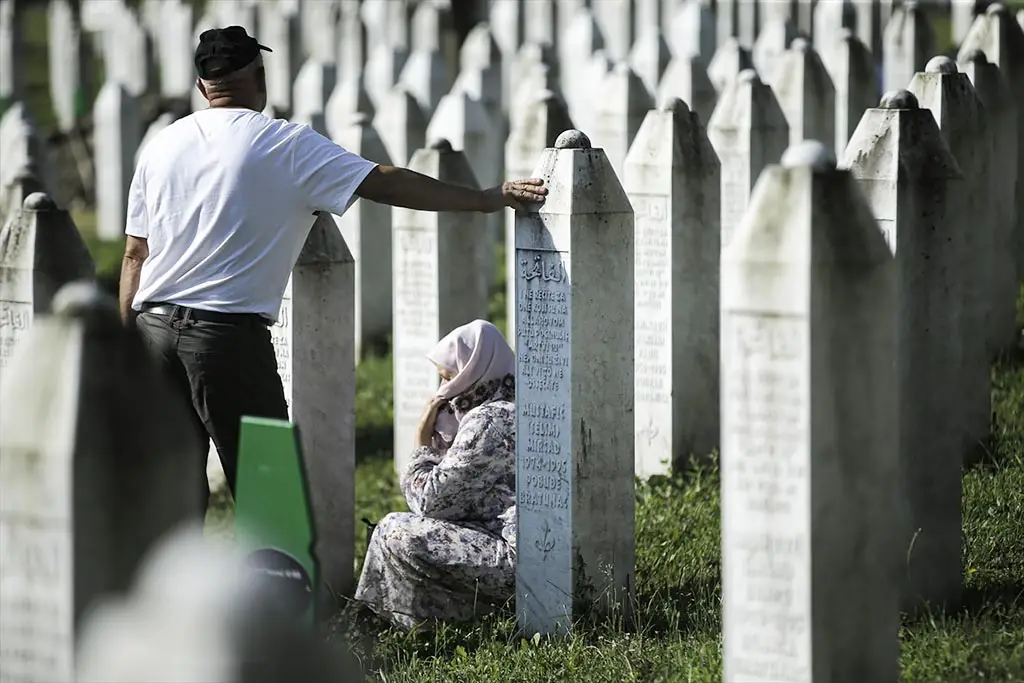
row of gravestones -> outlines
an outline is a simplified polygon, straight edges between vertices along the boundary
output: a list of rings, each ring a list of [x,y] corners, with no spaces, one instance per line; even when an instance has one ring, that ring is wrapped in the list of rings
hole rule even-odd
[[[746,130],[788,128],[790,141],[834,138],[840,156],[857,121],[879,95],[874,63],[880,54],[886,82],[903,88],[930,53],[931,29],[921,9],[912,4],[878,13],[857,14],[878,3],[819,3],[811,15],[790,18],[766,7],[743,19],[722,2],[717,27],[710,8],[698,2],[685,2],[675,10],[638,10],[626,45],[633,56],[613,69],[608,57],[623,54],[602,36],[630,23],[614,19],[629,3],[548,12],[514,1],[492,6],[492,23],[477,27],[461,47],[457,79],[446,9],[424,2],[400,21],[404,38],[370,41],[384,15],[374,14],[372,2],[320,19],[321,29],[306,30],[307,17],[331,9],[330,1],[308,6],[231,1],[216,4],[195,29],[235,20],[252,29],[266,28],[276,53],[268,57],[272,83],[282,84],[288,96],[271,106],[328,134],[345,147],[381,163],[406,163],[425,142],[445,138],[465,153],[474,177],[483,185],[529,172],[536,155],[553,140],[542,131],[544,118],[558,115],[557,130],[577,125],[593,133],[595,143],[607,150],[621,178],[626,154],[655,96],[682,98],[706,121],[717,108],[722,134],[712,137],[724,162],[728,188],[722,202],[732,213],[721,229],[729,233],[761,168],[785,146],[779,135],[763,155],[746,140]],[[154,43],[155,61],[179,74],[156,79],[173,85],[163,95],[180,98],[191,81],[187,67],[192,41],[192,6],[179,0],[152,0],[137,15],[118,0],[86,3],[77,11],[65,0],[50,4],[51,86],[55,103],[80,90],[83,34],[96,36],[102,45],[130,46],[138,59],[114,58],[122,53],[105,49],[110,66],[148,62],[147,40]],[[94,106],[98,220],[101,237],[122,238],[125,198],[140,143],[170,123],[175,114],[163,114],[143,137],[137,97],[154,87],[146,69],[129,73],[112,68]],[[390,211],[366,204],[338,221],[357,261],[356,355],[365,341],[379,339],[392,329],[392,282],[403,277],[391,271]],[[753,107],[757,120],[741,121],[727,114],[743,110],[726,88],[749,66],[757,66],[779,105]],[[1013,39],[1003,26],[1009,17],[977,19],[974,43]],[[370,58],[370,45],[393,52],[393,74],[388,79]],[[1008,76],[1017,73],[1018,52],[991,46]],[[487,282],[492,271],[492,245],[486,239],[480,246],[481,277]],[[566,21],[566,36],[544,38],[545,24]],[[506,35],[512,16],[524,15],[522,35]],[[650,39],[662,46],[671,41],[671,50],[657,48],[654,59],[644,59]],[[507,271],[511,272],[513,230],[506,230]],[[737,37],[741,27],[761,27],[757,39]],[[803,38],[798,33],[813,34],[820,58]],[[582,74],[559,85],[559,72]],[[310,55],[300,70],[296,66],[300,52]],[[514,307],[509,307],[509,327],[514,330]],[[557,106],[561,89],[569,104]],[[879,25],[889,32],[882,41]]]
[[[720,261],[720,276],[690,287],[721,287],[717,310],[694,314],[720,351],[721,418],[726,679],[766,670],[781,680],[800,680],[812,666],[850,672],[850,681],[894,679],[899,607],[956,603],[960,589],[960,469],[971,420],[961,401],[968,378],[964,352],[950,341],[965,337],[964,233],[993,225],[964,210],[971,202],[961,167],[934,116],[908,91],[900,91],[863,116],[840,171],[828,146],[813,141],[791,147],[778,166],[765,167],[735,232],[724,241],[716,228],[719,164],[698,119],[679,101],[649,117],[650,127],[668,136],[645,150],[669,149],[674,169],[660,194],[632,203],[605,154],[577,130],[564,133],[536,167],[552,191],[541,210],[517,217],[515,263],[517,324],[517,503],[518,513],[517,614],[526,632],[565,632],[582,612],[612,604],[628,611],[633,569],[633,443],[636,432],[635,366],[642,315],[631,287],[639,240],[646,233],[664,244],[669,298],[680,279],[706,277]],[[316,548],[331,586],[351,586],[352,448],[338,457],[338,443],[351,443],[352,354],[343,321],[351,312],[352,260],[333,221],[319,218],[292,281],[284,342],[292,416],[305,430],[315,519],[330,517]],[[108,363],[83,364],[87,335],[56,326],[60,332],[35,331],[5,387],[10,428],[3,431],[11,476],[35,476],[41,490],[70,490],[47,484],[35,450],[56,449],[87,459],[110,434],[82,429],[108,421],[83,419],[83,410],[105,410],[117,402],[75,402],[74,389],[112,391]],[[111,496],[111,472],[134,471],[131,458],[88,469],[100,497],[126,510],[159,505],[160,496]],[[941,60],[930,73],[915,76],[915,88],[940,92],[935,111],[956,110],[948,96],[965,79]],[[36,245],[40,217],[69,224],[68,216],[35,194],[12,225],[34,224],[21,242]],[[193,487],[195,478],[159,472],[164,494],[188,498],[165,481]],[[680,214],[706,246],[682,248]],[[96,340],[113,347],[123,370],[132,357],[109,332]],[[319,322],[326,314],[331,334],[301,333],[300,319]],[[324,379],[321,368],[348,366],[344,376]],[[134,409],[141,425],[164,412]],[[37,277],[39,260],[11,276]],[[151,404],[126,391],[115,395],[138,406]],[[26,496],[17,496],[7,518],[15,521]],[[92,381],[68,383],[76,375],[94,367]],[[672,316],[654,335],[682,328]],[[434,148],[424,154],[436,160],[451,150]],[[326,442],[314,433],[340,425]],[[18,243],[13,229],[5,231],[4,246]],[[324,314],[323,304],[335,299],[338,311]]]

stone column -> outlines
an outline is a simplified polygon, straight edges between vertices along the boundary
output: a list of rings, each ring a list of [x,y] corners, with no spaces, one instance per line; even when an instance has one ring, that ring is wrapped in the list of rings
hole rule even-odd
[[[35,316],[49,311],[54,296],[61,287],[73,281],[90,280],[95,277],[95,267],[88,250],[68,212],[59,209],[50,197],[41,193],[33,193],[25,199],[24,208],[16,213],[0,233],[0,378],[7,371],[18,340],[27,334]]]
[[[626,154],[647,112],[653,106],[653,99],[643,82],[635,72],[624,62],[619,62],[603,80],[600,88],[595,92],[593,101],[594,113],[593,136],[596,144],[601,146],[616,173],[621,175]]]
[[[317,538],[316,552],[324,582],[337,594],[351,594],[353,587],[354,544],[355,391],[354,336],[354,259],[332,217],[322,213],[316,218],[290,279],[277,322],[271,331],[291,420],[301,429],[303,453]]]
[[[777,67],[770,82],[788,124],[790,146],[804,140],[818,140],[833,146],[835,138],[835,118],[836,90],[822,61],[806,39],[796,38],[778,60]]]
[[[903,559],[902,582],[903,606],[909,610],[928,602],[934,606],[957,603],[961,590],[962,521],[961,517],[962,461],[958,431],[960,424],[950,390],[957,378],[956,360],[961,350],[953,286],[959,255],[947,246],[964,193],[962,174],[930,112],[921,108],[915,95],[904,90],[885,94],[879,108],[868,109],[854,133],[842,164],[851,170],[895,257],[897,272],[896,306],[898,353],[896,367],[899,418],[901,498],[906,509],[898,554]]]
[[[895,8],[883,32],[883,86],[888,92],[906,88],[916,72],[922,70],[929,58],[935,54],[935,40],[928,16],[924,13],[917,0],[908,0]]]
[[[142,138],[142,124],[138,101],[125,90],[119,83],[108,80],[99,93],[93,111],[95,125],[94,138],[96,185],[96,202],[97,232],[103,240],[115,240],[124,239],[128,193],[134,170],[135,155]]]
[[[506,178],[513,179],[530,177],[539,157],[545,148],[552,147],[559,134],[572,128],[572,122],[565,102],[556,92],[542,90],[525,109],[525,115],[510,132],[505,148]],[[516,335],[515,326],[517,303],[515,292],[515,226],[516,214],[510,210],[505,212],[507,218],[505,235],[507,340],[514,347]]]
[[[634,265],[635,327],[635,471],[638,477],[669,473],[673,467],[685,466],[691,455],[702,459],[719,446],[719,382],[718,293],[721,240],[719,225],[721,184],[719,162],[698,116],[677,99],[648,114],[627,156],[623,184],[635,213]]]
[[[422,110],[416,100],[404,86],[395,86],[378,102],[373,123],[385,145],[393,164],[404,165],[410,161],[413,153],[424,145],[427,122]]]
[[[789,130],[779,103],[769,86],[762,82],[754,70],[746,70],[722,94],[708,126],[708,136],[720,160],[722,181],[721,206],[722,215],[720,221],[722,244],[726,245],[746,209],[752,188],[764,167],[779,160],[788,143]]]
[[[902,557],[893,528],[897,512],[898,440],[894,365],[896,361],[896,275],[892,257],[850,172],[836,169],[830,147],[809,140],[787,150],[780,166],[770,165],[761,175],[744,218],[722,258],[722,572],[724,680],[788,682],[829,680],[834,683],[895,682],[899,677],[899,570]]]
[[[708,65],[708,76],[720,96],[728,87],[745,70],[754,68],[752,55],[749,49],[741,46],[735,38],[730,38],[720,43]]]
[[[835,38],[834,44],[821,53],[822,61],[828,71],[835,89],[835,148],[838,158],[843,155],[850,137],[864,112],[876,103],[878,90],[877,71],[871,54],[865,46],[850,29],[842,29]]]
[[[533,175],[544,178],[550,193],[541,208],[518,216],[516,226],[517,367],[516,372],[518,557],[516,571],[518,624],[523,633],[566,633],[585,613],[617,612],[629,623],[634,582],[634,560],[633,399],[633,287],[633,211],[603,150],[591,148],[586,136],[575,130],[560,134],[553,149],[545,149]]]
[[[183,523],[201,524],[203,511],[201,497],[202,449],[184,405],[150,357],[139,336],[122,325],[115,300],[102,294],[94,284],[75,283],[61,290],[53,300],[53,314],[38,318],[14,358],[0,390],[0,540],[5,557],[0,567],[0,640],[4,647],[0,676],[5,680],[42,681],[73,681],[77,627],[96,598],[128,589],[132,575],[155,541]]]
[[[942,137],[964,175],[963,196],[953,204],[958,211],[953,225],[957,234],[947,233],[957,266],[951,272],[959,301],[961,357],[960,379],[952,389],[951,404],[960,406],[964,453],[979,457],[988,449],[991,432],[991,389],[989,360],[986,345],[986,309],[992,299],[988,282],[992,267],[996,216],[993,211],[993,185],[991,175],[992,133],[987,114],[968,76],[958,72],[954,61],[947,57],[935,57],[929,61],[924,72],[915,74],[908,90],[916,96],[921,107],[930,111],[935,119]]]
[[[989,61],[981,50],[974,49],[962,57],[960,69],[971,79],[977,95],[987,112],[992,129],[992,166],[990,174],[993,182],[994,197],[990,207],[993,213],[993,245],[989,255],[990,287],[988,298],[988,347],[990,356],[994,356],[1004,349],[1010,348],[1017,342],[1016,317],[1016,303],[1018,287],[1014,255],[1015,241],[1016,192],[1018,175],[1018,119],[1012,93],[999,67]]]
[[[702,126],[707,126],[717,101],[717,92],[708,74],[706,61],[702,56],[694,54],[688,56],[676,57],[671,61],[662,78],[657,91],[657,102],[662,103],[674,98],[682,99],[693,112],[699,115]]]
[[[394,385],[394,455],[396,471],[403,472],[414,447],[414,438],[419,419],[439,384],[437,368],[425,357],[437,342],[454,328],[480,318],[487,318],[489,284],[478,266],[487,241],[485,215],[466,212],[434,213],[395,208],[393,212],[393,267],[394,289],[393,325]],[[448,141],[440,140],[428,148],[416,151],[409,163],[410,169],[447,182],[476,188],[476,180],[464,154],[454,150]]]

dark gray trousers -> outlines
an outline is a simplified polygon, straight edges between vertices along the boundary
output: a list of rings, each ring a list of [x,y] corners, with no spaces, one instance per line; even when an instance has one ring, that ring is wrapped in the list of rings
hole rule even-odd
[[[237,322],[212,322],[192,319],[189,310],[176,308],[171,316],[143,312],[136,318],[136,326],[143,340],[168,375],[188,407],[193,419],[193,427],[205,442],[208,436],[214,442],[232,494],[235,490],[241,417],[246,416],[288,420],[287,406],[268,327],[252,316],[237,316]],[[202,485],[209,497],[204,460]]]

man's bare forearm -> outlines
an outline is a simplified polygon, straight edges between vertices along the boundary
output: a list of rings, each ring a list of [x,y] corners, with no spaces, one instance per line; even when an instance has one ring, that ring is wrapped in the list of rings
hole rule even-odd
[[[445,183],[408,169],[388,166],[380,166],[371,173],[360,187],[358,193],[362,197],[376,202],[404,208],[425,211],[482,211],[486,209],[485,194],[481,190]]]
[[[143,262],[143,259],[127,255],[123,258],[119,286],[119,302],[122,321],[127,325],[134,322],[135,312],[132,308],[133,301],[138,290]]]

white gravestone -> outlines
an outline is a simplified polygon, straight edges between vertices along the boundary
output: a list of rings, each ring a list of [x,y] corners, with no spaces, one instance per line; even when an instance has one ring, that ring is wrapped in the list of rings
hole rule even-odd
[[[929,18],[916,0],[908,0],[895,8],[883,34],[883,86],[888,92],[906,88],[916,72],[922,70],[930,57],[935,54],[935,41]]]
[[[327,105],[336,84],[336,65],[332,62],[322,62],[310,58],[302,66],[295,80],[293,91],[293,106],[291,120],[309,126],[320,133],[326,135],[326,115]]]
[[[627,152],[647,112],[653,106],[653,99],[643,82],[626,63],[620,62],[602,79],[601,86],[592,91],[593,125],[594,143],[602,148],[616,173],[621,175]]]
[[[753,187],[763,168],[772,163],[777,163],[787,146],[789,135],[788,126],[780,106],[770,87],[762,82],[754,70],[745,70],[722,94],[708,125],[708,135],[720,160],[722,181],[720,226],[723,247],[727,243],[745,211]]]
[[[877,100],[878,88],[877,72],[873,56],[850,29],[842,29],[835,36],[833,45],[821,53],[823,64],[828,71],[835,89],[835,148],[837,156],[841,157],[845,150],[851,134],[865,111],[873,106]]]
[[[0,390],[0,595],[0,680],[33,683],[73,683],[77,625],[95,598],[127,588],[132,573],[153,541],[183,522],[202,522],[200,447],[183,404],[150,358],[140,338],[121,324],[115,300],[102,294],[95,285],[76,283],[61,290],[54,299],[54,314],[38,318],[17,353]]]
[[[552,147],[559,134],[573,127],[566,103],[557,93],[547,90],[536,95],[524,111],[524,115],[511,130],[506,142],[505,155],[505,177],[510,179],[530,177],[538,159],[545,148]],[[507,209],[505,235],[507,336],[511,345],[515,344],[515,322],[516,316],[515,293],[516,281],[515,274],[515,212]]]
[[[391,330],[393,285],[392,278],[392,208],[372,201],[356,201],[344,215],[334,219],[355,259],[355,318],[354,323],[355,353],[357,362],[370,342],[383,340]],[[390,165],[391,161],[379,136],[366,115],[357,113],[350,116],[346,124],[332,130],[332,139],[347,150],[379,164]]]
[[[522,633],[566,634],[577,620],[591,613],[615,612],[630,620],[634,580],[633,335],[633,211],[606,156],[577,130],[560,134],[553,149],[545,149],[532,176],[543,178],[550,192],[543,206],[519,216],[516,225],[516,378],[517,520],[516,613]]]
[[[677,57],[699,55],[705,62],[711,59],[715,51],[716,43],[714,9],[711,3],[706,0],[684,0],[677,4],[672,16],[669,39],[673,52]]]
[[[28,65],[25,59],[24,36],[24,18],[23,3],[15,0],[0,0],[0,107],[23,97],[23,84]]]
[[[702,125],[706,127],[714,110],[717,98],[717,92],[708,75],[706,61],[701,55],[692,54],[674,58],[670,63],[659,84],[657,101],[663,102],[675,97],[683,100],[694,113],[698,114]]]
[[[851,170],[895,257],[898,282],[896,296],[898,355],[896,367],[900,444],[901,496],[909,510],[901,534],[900,556],[904,559],[902,595],[904,608],[911,609],[925,602],[937,606],[956,602],[962,587],[962,523],[961,519],[962,461],[955,402],[951,404],[950,388],[957,379],[956,361],[960,345],[951,284],[959,264],[947,244],[957,212],[956,203],[964,201],[963,177],[930,112],[921,108],[913,94],[904,90],[885,94],[879,108],[868,109],[854,133],[842,164]]]
[[[948,233],[958,266],[953,270],[960,312],[961,376],[953,390],[953,400],[960,406],[964,436],[964,453],[978,455],[988,449],[991,432],[991,388],[989,360],[986,345],[986,318],[984,310],[992,299],[988,284],[992,265],[996,214],[991,210],[995,199],[991,174],[992,132],[986,112],[968,76],[958,72],[954,61],[947,57],[935,57],[926,64],[925,72],[916,74],[908,89],[917,97],[920,106],[931,111],[942,135],[964,176],[964,195],[954,205],[959,211],[955,219],[956,235]]]
[[[273,53],[263,55],[267,77],[268,103],[280,111],[289,112],[293,109],[292,86],[302,64],[301,27],[298,12],[280,0],[261,0],[257,10],[260,29],[259,41],[273,49]]]
[[[740,45],[736,38],[731,38],[720,44],[708,64],[708,76],[720,96],[739,76],[743,71],[754,68],[752,55],[749,49]]]
[[[978,17],[960,47],[959,55],[964,56],[975,49],[983,51],[990,62],[997,64],[1009,87],[1016,104],[1017,126],[1017,177],[1014,195],[1016,199],[1014,237],[1015,274],[1014,279],[1015,286],[1024,277],[1024,28],[1017,24],[1004,4],[994,3],[987,8],[985,14]]]
[[[487,317],[489,285],[479,267],[481,250],[489,243],[484,215],[465,212],[422,212],[394,207],[392,244],[394,289],[393,322],[394,388],[394,455],[396,471],[403,473],[415,444],[414,440],[420,417],[440,383],[437,368],[425,357],[441,338],[453,329],[475,319]],[[453,150],[449,141],[442,140],[425,149],[418,150],[408,164],[410,169],[443,181],[469,187],[478,186],[465,154]]]
[[[658,85],[672,58],[672,54],[659,27],[655,25],[646,27],[634,45],[629,56],[628,63],[647,88],[649,94],[653,98],[657,91]]]
[[[772,80],[770,84],[784,114],[789,128],[789,140],[791,145],[804,140],[819,140],[832,144],[835,139],[835,115],[836,91],[830,76],[818,55],[805,38],[797,38],[780,57]]]
[[[794,23],[786,19],[779,18],[766,22],[752,49],[752,56],[754,67],[768,83],[776,78],[776,71],[785,52],[799,35]]]
[[[384,143],[393,164],[400,165],[407,164],[415,151],[425,144],[427,122],[421,107],[411,93],[402,86],[394,86],[377,104],[373,124]]]
[[[385,106],[384,99],[387,95],[398,83],[401,72],[408,57],[408,51],[403,47],[395,46],[384,43],[372,43],[365,70],[368,93],[375,107],[379,112]]]
[[[310,491],[310,502],[317,536],[316,553],[323,579],[335,594],[350,594],[353,588],[354,542],[355,390],[354,327],[354,260],[334,220],[327,214],[320,214],[315,220],[288,284],[277,322],[271,332],[291,420],[301,429],[303,451]]]
[[[627,156],[623,184],[635,213],[635,280],[635,469],[638,477],[667,473],[693,456],[702,458],[718,447],[719,366],[718,303],[720,244],[720,170],[718,160],[698,117],[677,99],[648,114]]]
[[[50,94],[59,129],[64,132],[72,131],[85,113],[85,88],[88,83],[90,72],[86,65],[90,63],[91,55],[88,38],[82,34],[79,18],[71,0],[53,0],[48,7]]]
[[[117,82],[109,80],[102,87],[94,105],[93,116],[95,123],[95,158],[97,221],[97,233],[104,240],[124,239],[126,221],[126,209],[129,189],[134,169],[135,156],[142,137],[142,124],[138,101],[133,97]]]
[[[160,5],[160,14],[161,26],[154,28],[159,36],[156,45],[160,78],[160,90],[163,97],[173,99],[188,100],[195,85],[196,76],[193,58],[195,46],[192,42],[194,8],[189,4],[180,0],[168,0]],[[261,40],[266,41],[270,39],[261,35]],[[275,44],[275,57],[277,54],[277,44]]]
[[[0,379],[6,374],[19,339],[26,335],[36,314],[48,312],[54,296],[60,288],[69,282],[92,279],[95,275],[95,267],[81,236],[67,211],[60,210],[47,195],[36,193],[26,198],[23,209],[16,213],[0,233]]]
[[[1016,108],[1008,85],[998,66],[990,62],[982,51],[976,49],[964,54],[960,68],[970,79],[988,115],[993,131],[992,169],[990,174],[994,184],[994,196],[991,208],[993,215],[993,245],[989,255],[990,287],[988,298],[988,346],[991,357],[1003,349],[1012,347],[1017,341],[1016,318],[1016,303],[1018,288],[1014,255],[1015,194],[1018,176],[1017,139],[1019,134]]]
[[[741,225],[722,256],[722,575],[724,680],[731,683],[894,682],[899,678],[899,575],[901,554],[893,528],[897,512],[898,438],[893,367],[896,360],[896,275],[891,255],[850,173],[836,169],[831,147],[810,140],[787,152],[780,166],[769,166],[761,175]]]

